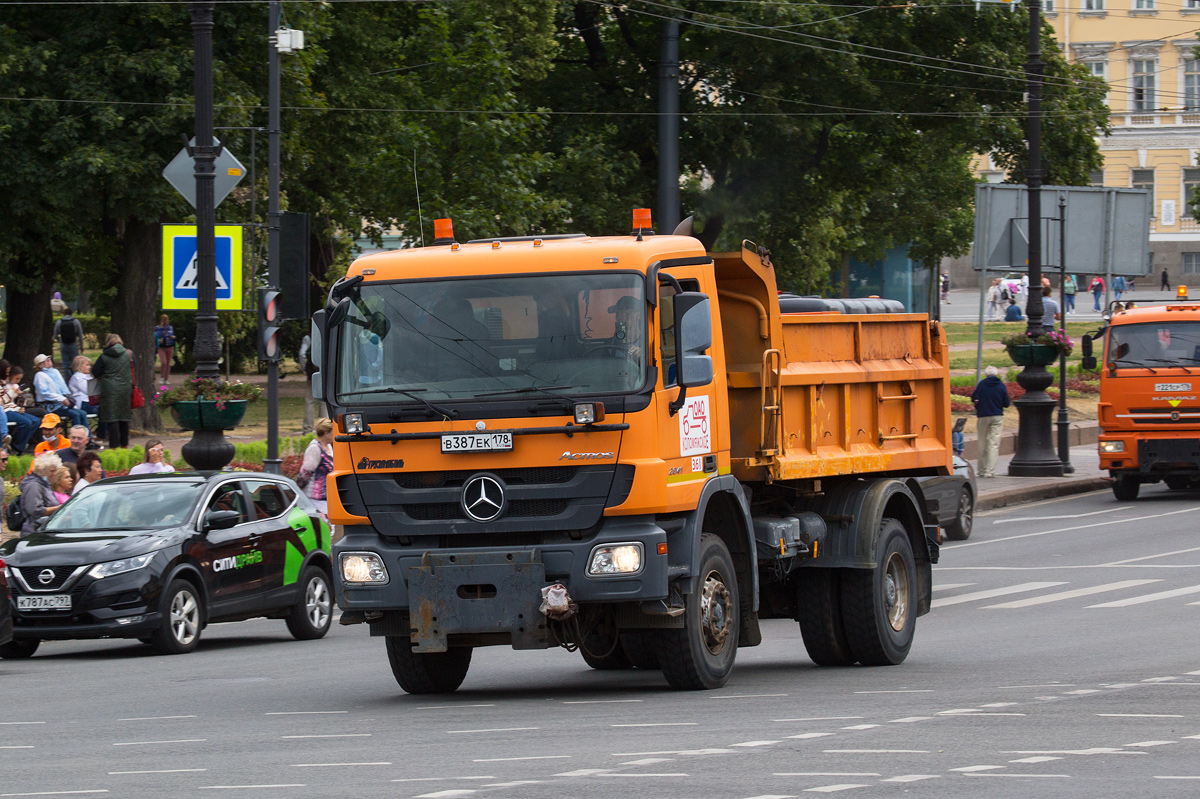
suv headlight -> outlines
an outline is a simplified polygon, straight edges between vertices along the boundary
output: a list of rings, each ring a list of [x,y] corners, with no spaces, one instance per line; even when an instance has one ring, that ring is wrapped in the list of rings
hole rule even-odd
[[[1099,452],[1108,454],[1119,453],[1123,453],[1125,450],[1125,443],[1122,439],[1115,441],[1101,441],[1099,444]]]
[[[147,566],[156,553],[151,553],[123,559],[96,564],[87,573],[94,578],[99,579],[140,569]]]
[[[385,584],[389,582],[389,576],[386,568],[380,556],[374,553],[366,552],[350,552],[341,554],[340,559],[342,579],[345,583],[366,584]]]

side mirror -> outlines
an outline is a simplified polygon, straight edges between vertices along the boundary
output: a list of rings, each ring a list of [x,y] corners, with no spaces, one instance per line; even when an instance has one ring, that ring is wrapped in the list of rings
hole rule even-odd
[[[231,510],[214,510],[209,512],[204,516],[203,527],[204,531],[229,529],[238,524],[242,516],[239,512]]]
[[[1081,368],[1086,371],[1097,371],[1097,359],[1093,353],[1093,340],[1091,335],[1084,335],[1081,340],[1081,349],[1082,353],[1081,364]]]
[[[326,329],[331,329],[336,327],[343,323],[349,314],[351,306],[351,300],[348,298],[343,298],[333,307],[328,316],[328,320],[326,324]]]
[[[311,382],[311,389],[314,398],[319,401],[324,399],[323,385],[320,372],[323,366],[325,322],[326,312],[322,309],[313,314],[310,330],[310,343],[308,357],[314,369]]]
[[[1091,335],[1085,334],[1081,340],[1082,355],[1086,357],[1093,355],[1093,341]]]
[[[701,292],[684,292],[674,296],[674,302],[679,385],[685,387],[709,385],[714,377],[713,361],[711,356],[704,354],[712,345],[712,332],[711,309],[709,298]]]

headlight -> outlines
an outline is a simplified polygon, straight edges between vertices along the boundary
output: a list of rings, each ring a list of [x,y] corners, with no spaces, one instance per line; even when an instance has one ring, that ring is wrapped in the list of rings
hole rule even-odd
[[[92,577],[99,579],[140,569],[149,564],[155,553],[146,554],[119,560],[96,564],[88,572]]]
[[[1101,441],[1099,444],[1099,453],[1123,453],[1125,450],[1125,442],[1121,440],[1116,441]]]
[[[343,416],[343,428],[346,434],[359,434],[365,432],[365,427],[361,413],[348,413]]]
[[[605,409],[603,403],[579,403],[575,404],[573,410],[574,420],[576,424],[590,424],[601,421],[605,418]]]
[[[592,575],[608,575],[633,574],[641,571],[643,547],[641,543],[625,543],[600,546],[593,549],[589,560],[588,573]]]
[[[389,580],[388,572],[381,558],[376,553],[362,552],[342,553],[340,558],[342,578],[345,583],[374,584],[386,584]]]

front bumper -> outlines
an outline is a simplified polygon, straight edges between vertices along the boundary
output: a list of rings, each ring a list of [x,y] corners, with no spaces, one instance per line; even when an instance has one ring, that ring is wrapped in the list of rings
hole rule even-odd
[[[1200,438],[1182,438],[1175,436],[1149,437],[1143,433],[1117,434],[1105,433],[1100,440],[1100,469],[1123,472],[1136,472],[1149,476],[1159,476],[1184,472],[1191,473],[1200,472]],[[1120,452],[1104,452],[1103,445],[1107,442],[1121,442],[1124,449]]]
[[[144,570],[132,572],[98,580],[86,577],[63,593],[71,595],[71,610],[20,611],[17,606],[21,595],[44,595],[58,592],[31,592],[16,584],[10,583],[14,638],[56,640],[104,638],[143,638],[161,625],[161,615],[158,609],[159,583],[157,576]]]

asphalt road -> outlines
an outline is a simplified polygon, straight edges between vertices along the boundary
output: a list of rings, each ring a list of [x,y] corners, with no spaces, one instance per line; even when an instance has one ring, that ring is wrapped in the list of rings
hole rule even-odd
[[[479,649],[462,690],[448,697],[406,697],[391,679],[381,639],[370,639],[362,627],[337,627],[321,642],[293,642],[279,620],[210,627],[195,654],[164,658],[133,642],[48,643],[29,661],[0,661],[0,796],[112,795],[122,797],[498,797],[502,799],[623,796],[738,799],[838,793],[858,797],[1195,796],[1200,786],[1200,544],[1195,538],[1198,492],[1177,493],[1155,485],[1135,504],[1118,504],[1107,491],[979,515],[971,541],[947,545],[935,574],[935,610],[919,620],[912,654],[901,667],[820,669],[807,660],[795,623],[766,621],[762,647],[741,650],[731,683],[717,692],[671,692],[657,672],[591,672],[576,653]]]

